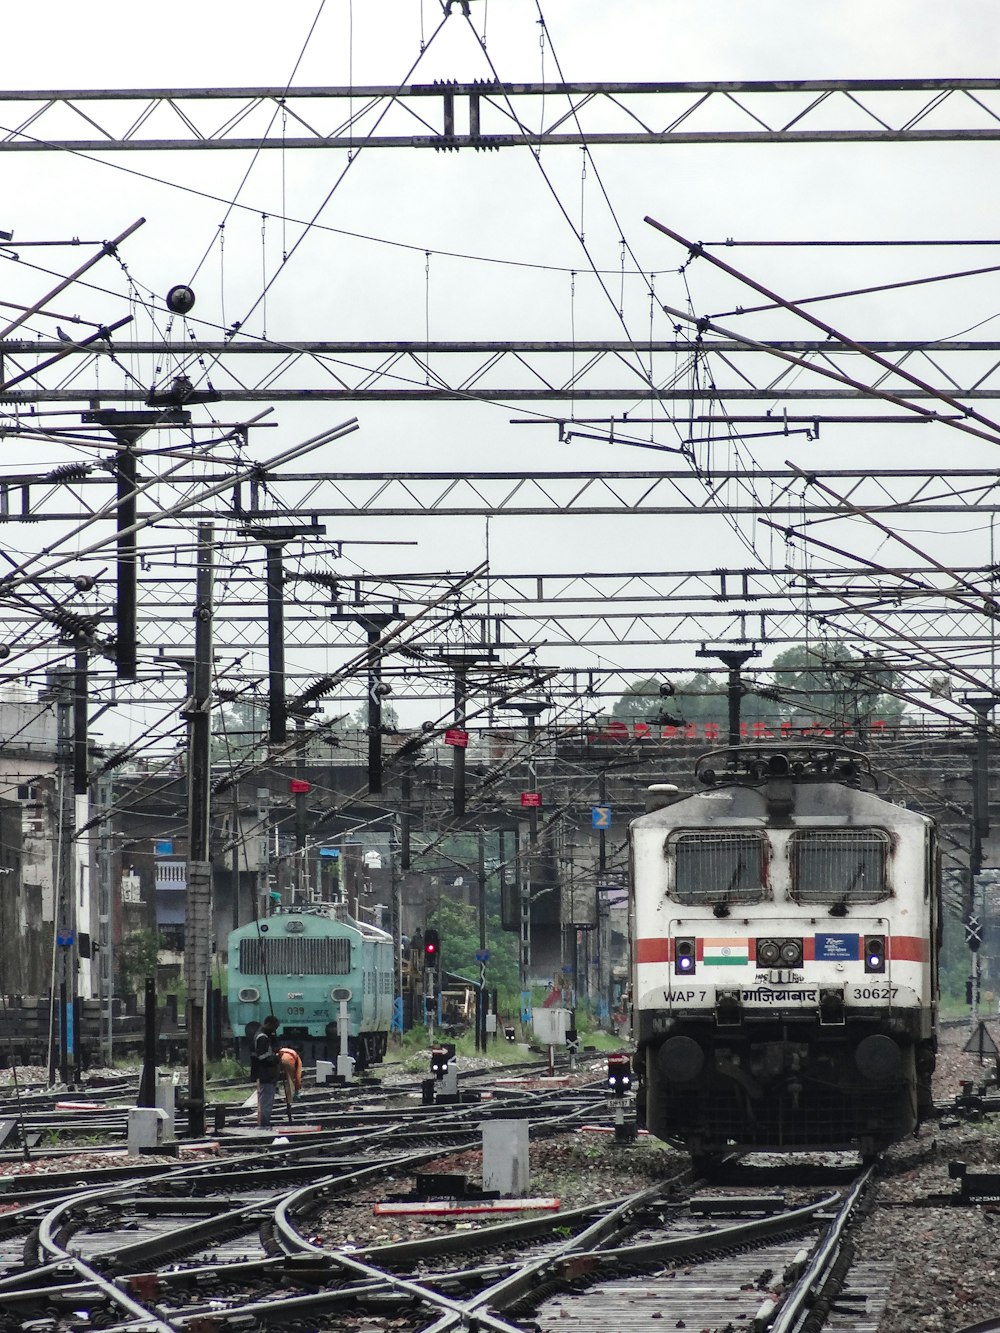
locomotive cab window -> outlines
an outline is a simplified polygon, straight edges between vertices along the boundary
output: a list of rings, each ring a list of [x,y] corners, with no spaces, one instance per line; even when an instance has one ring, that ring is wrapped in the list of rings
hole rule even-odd
[[[762,902],[767,893],[767,843],[762,833],[744,831],[704,833],[680,833],[667,841],[666,856],[674,862],[674,897],[685,905]]]
[[[798,902],[846,906],[879,902],[889,896],[888,869],[889,837],[884,831],[870,829],[801,830],[793,834],[790,843],[791,896]]]

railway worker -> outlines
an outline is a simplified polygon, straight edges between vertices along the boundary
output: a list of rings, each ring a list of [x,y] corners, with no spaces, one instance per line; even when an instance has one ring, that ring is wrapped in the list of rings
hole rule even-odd
[[[280,1070],[284,1087],[286,1104],[290,1122],[291,1120],[291,1107],[293,1100],[297,1098],[302,1089],[302,1061],[297,1051],[289,1047],[283,1047],[278,1050]]]
[[[270,1130],[273,1105],[277,1083],[282,1076],[276,1034],[279,1024],[278,1018],[272,1014],[266,1017],[254,1038],[251,1060],[251,1077],[257,1081],[258,1113],[258,1126]]]

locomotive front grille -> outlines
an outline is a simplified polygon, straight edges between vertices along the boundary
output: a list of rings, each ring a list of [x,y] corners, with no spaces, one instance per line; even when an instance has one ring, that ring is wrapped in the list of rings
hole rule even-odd
[[[707,904],[719,901],[746,903],[761,901],[766,893],[766,857],[767,845],[762,835],[755,832],[696,833],[682,832],[668,843],[668,851],[672,847],[675,866],[674,894],[680,902],[689,905]]]
[[[347,938],[275,938],[251,937],[240,940],[239,965],[241,973],[251,975],[346,975],[351,972],[351,941]]]
[[[889,894],[887,875],[890,841],[884,831],[872,829],[830,829],[793,833],[790,844],[793,899],[804,904],[871,904],[884,900]]]

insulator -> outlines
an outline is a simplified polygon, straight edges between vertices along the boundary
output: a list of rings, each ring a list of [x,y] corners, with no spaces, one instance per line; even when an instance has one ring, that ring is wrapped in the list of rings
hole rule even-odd
[[[90,465],[83,463],[70,463],[56,467],[46,474],[42,480],[49,482],[66,482],[85,478],[90,473]]]
[[[48,617],[57,625],[66,637],[89,637],[93,635],[95,628],[95,622],[89,618],[61,608],[55,608],[48,613]]]

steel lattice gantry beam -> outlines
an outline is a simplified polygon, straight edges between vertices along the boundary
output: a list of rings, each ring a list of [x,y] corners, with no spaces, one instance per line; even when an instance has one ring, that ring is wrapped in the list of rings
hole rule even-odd
[[[107,335],[83,345],[63,341],[11,339],[0,343],[0,402],[17,408],[46,402],[111,401],[130,403],[158,401],[156,396],[132,383],[103,382],[48,388],[36,380],[56,361],[72,361],[78,380],[84,357],[96,368],[102,358],[150,357],[148,382],[154,379],[154,367],[168,361],[168,376],[195,370],[200,357],[216,358],[212,391],[187,393],[185,405],[205,401],[380,401],[595,402],[626,403],[632,417],[655,404],[762,400],[783,403],[864,402],[869,395],[856,385],[870,371],[873,398],[893,394],[910,400],[933,400],[936,392],[975,401],[1000,398],[1000,341],[953,340],[931,344],[902,340],[866,342],[865,347],[927,383],[923,389],[867,360],[856,348],[819,340],[776,340],[749,345],[733,339],[580,340],[280,342],[239,336],[227,341],[203,340],[178,343],[124,340]],[[226,366],[236,358],[252,358],[258,376],[255,385],[231,378]],[[694,368],[711,368],[707,383],[693,383]],[[941,418],[961,415],[942,403]],[[808,419],[829,416],[819,405]],[[651,373],[649,356],[664,358]],[[899,408],[889,420],[909,419]]]
[[[988,608],[998,582],[997,570],[980,567],[950,571],[926,566],[863,571],[833,568],[805,575],[790,569],[726,569],[647,573],[492,575],[478,577],[450,601],[431,630],[389,657],[402,664],[418,660],[431,670],[436,655],[462,648],[499,662],[503,654],[587,645],[591,648],[752,640],[791,644],[801,638],[804,625],[836,624],[845,632],[885,647],[916,642],[947,647],[952,658],[974,653],[996,637],[996,617]],[[308,551],[288,571],[284,632],[288,646],[354,651],[365,644],[358,618],[391,607],[399,615],[409,615],[446,591],[452,576],[441,574],[370,575],[340,578],[312,575]],[[266,578],[260,560],[250,552],[220,583],[216,623],[220,651],[237,653],[267,649],[267,626],[256,610]],[[190,572],[181,568],[146,579],[138,636],[148,665],[159,651],[184,647],[190,627],[184,608]],[[66,607],[95,625],[98,639],[113,623],[112,589],[105,580],[87,595],[74,590],[71,574],[47,582]],[[52,642],[53,627],[24,604],[2,608],[2,634],[22,650]]]
[[[402,86],[167,88],[120,90],[0,91],[0,151],[62,151],[100,153],[130,151],[329,148],[356,153],[360,148],[494,149],[522,146],[583,146],[640,144],[923,142],[1000,139],[1000,80],[991,78],[559,83],[444,82]]]
[[[324,487],[320,500],[296,507],[296,518],[303,523],[355,517],[532,516],[639,515],[685,517],[708,514],[768,518],[786,527],[789,536],[805,531],[812,519],[855,516],[859,511],[873,515],[993,513],[1000,507],[1000,469],[957,469],[943,474],[927,468],[888,469],[875,473],[852,470],[812,470],[807,477],[776,469],[702,471],[693,466],[657,470],[484,472],[460,476],[442,472],[346,473],[281,473],[282,484]],[[15,474],[0,478],[0,522],[71,521],[93,516],[103,505],[86,497],[110,483],[103,462],[74,469],[73,476]],[[235,482],[228,495],[228,516],[240,522],[267,522],[274,518],[264,481]],[[189,484],[224,486],[224,474],[208,479],[177,474],[170,479],[174,489]],[[227,511],[193,504],[186,512],[189,519],[218,518]],[[831,500],[809,486],[813,481],[833,484],[844,500]],[[156,511],[139,506],[139,522],[155,522]],[[70,495],[79,507],[66,507]]]

